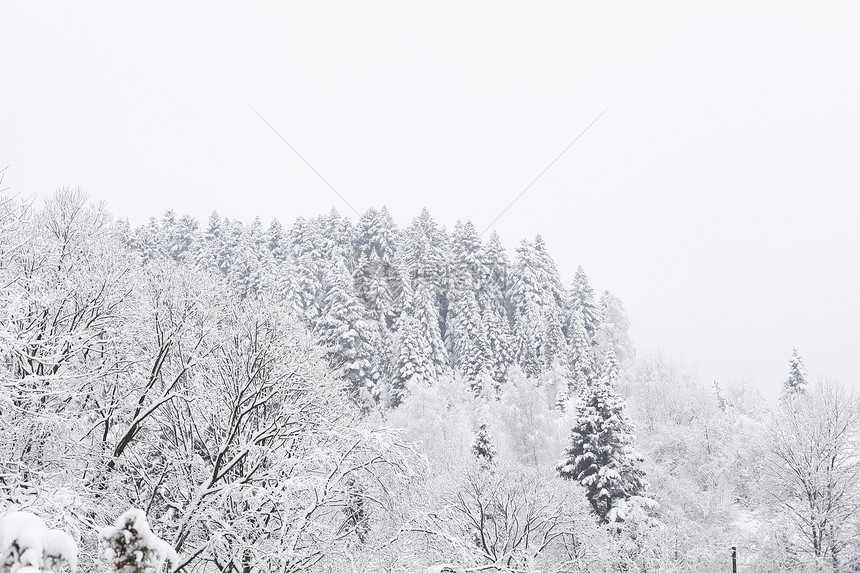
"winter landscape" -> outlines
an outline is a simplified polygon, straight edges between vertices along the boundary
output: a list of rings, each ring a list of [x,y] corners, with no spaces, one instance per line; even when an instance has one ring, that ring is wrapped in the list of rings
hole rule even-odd
[[[582,267],[565,285],[541,236],[523,239],[513,254],[505,251],[495,233],[483,240],[469,221],[445,230],[427,210],[400,227],[383,206],[353,221],[334,212],[284,225],[239,222],[215,213],[203,224],[172,212],[134,229],[76,190],[61,190],[38,209],[7,197],[2,204],[3,357],[0,549],[4,571],[60,570],[291,571],[719,571],[731,566],[731,547],[741,547],[740,566],[749,571],[848,571],[857,569],[860,485],[858,402],[835,382],[809,382],[800,353],[788,356],[779,406],[770,408],[751,386],[704,384],[660,355],[635,352],[622,301],[610,292],[596,293]]]
[[[860,187],[860,4],[846,0],[711,2],[389,2],[107,2],[4,3],[0,15],[0,573],[860,573],[860,279],[857,198]]]

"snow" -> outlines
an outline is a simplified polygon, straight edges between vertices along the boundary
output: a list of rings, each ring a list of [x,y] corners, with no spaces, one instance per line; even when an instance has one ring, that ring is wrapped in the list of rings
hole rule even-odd
[[[425,571],[425,573],[456,573],[456,569],[455,569],[450,565],[443,564],[441,565],[436,565],[428,567]]]
[[[49,529],[39,517],[29,512],[12,512],[0,519],[0,554],[3,560],[0,564],[7,573],[31,573],[49,570],[67,565],[73,572],[77,565],[77,547],[71,535],[61,531]]]
[[[114,526],[109,526],[102,529],[99,535],[103,549],[103,554],[107,560],[112,561],[118,573],[128,572],[132,573],[144,568],[151,567],[158,570],[165,561],[172,564],[177,563],[177,555],[172,547],[153,533],[150,529],[144,511],[140,509],[133,508],[121,515],[116,521]]]

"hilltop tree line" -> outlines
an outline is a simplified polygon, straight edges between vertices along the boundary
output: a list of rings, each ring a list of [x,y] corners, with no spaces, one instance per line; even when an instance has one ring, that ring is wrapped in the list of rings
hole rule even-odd
[[[258,218],[248,225],[212,214],[202,229],[194,219],[169,212],[143,226],[123,229],[124,241],[147,261],[166,259],[216,273],[243,299],[263,294],[277,299],[298,317],[321,345],[338,376],[348,381],[348,393],[362,409],[397,407],[411,386],[454,373],[462,376],[476,394],[497,392],[514,364],[532,378],[552,369],[564,369],[570,393],[600,378],[606,354],[612,351],[622,363],[633,356],[621,300],[607,292],[597,297],[581,267],[567,289],[542,237],[521,241],[511,259],[494,232],[482,240],[471,222],[458,222],[451,233],[437,223],[426,209],[405,228],[398,228],[386,208],[369,210],[354,223],[336,212],[310,219],[300,218],[288,229],[275,220],[265,227]]]

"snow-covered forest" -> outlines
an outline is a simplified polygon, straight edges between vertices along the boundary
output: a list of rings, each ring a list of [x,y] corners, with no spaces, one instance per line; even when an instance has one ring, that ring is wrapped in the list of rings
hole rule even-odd
[[[698,380],[688,368],[661,355],[636,352],[622,301],[610,292],[595,292],[584,269],[562,278],[550,250],[588,246],[547,245],[540,236],[523,238],[511,253],[496,234],[482,236],[468,220],[446,230],[426,209],[411,221],[395,222],[384,207],[353,219],[332,213],[288,223],[245,223],[214,212],[206,222],[169,212],[136,229],[78,190],[64,190],[36,205],[8,196],[0,202],[0,347],[4,363],[0,402],[0,572],[40,571],[309,572],[730,572],[736,546],[738,571],[860,571],[860,412],[857,400],[833,380],[809,380],[801,353],[787,349],[783,392],[779,404],[768,404],[749,382]]]

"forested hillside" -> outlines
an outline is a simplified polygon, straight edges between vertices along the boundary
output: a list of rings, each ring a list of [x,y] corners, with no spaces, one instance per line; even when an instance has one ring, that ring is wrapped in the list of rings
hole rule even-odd
[[[526,238],[509,254],[496,234],[481,236],[468,220],[445,230],[426,209],[408,224],[398,225],[385,208],[369,210],[355,221],[334,212],[287,224],[238,221],[213,213],[205,223],[170,212],[136,229],[75,190],[63,190],[38,207],[5,197],[0,214],[0,346],[4,364],[0,411],[0,516],[31,512],[75,541],[78,569],[251,572],[416,572],[449,570],[459,572],[729,571],[733,545],[742,571],[860,571],[860,422],[857,401],[833,381],[810,382],[797,349],[790,357],[781,405],[768,405],[746,381],[699,382],[688,369],[662,356],[635,352],[621,299],[609,292],[595,293],[584,269],[563,278],[541,236]],[[11,525],[0,526],[0,571],[67,569],[75,563],[46,557],[29,563]],[[154,555],[122,562],[124,526],[144,532]],[[552,245],[577,253],[589,245]]]

